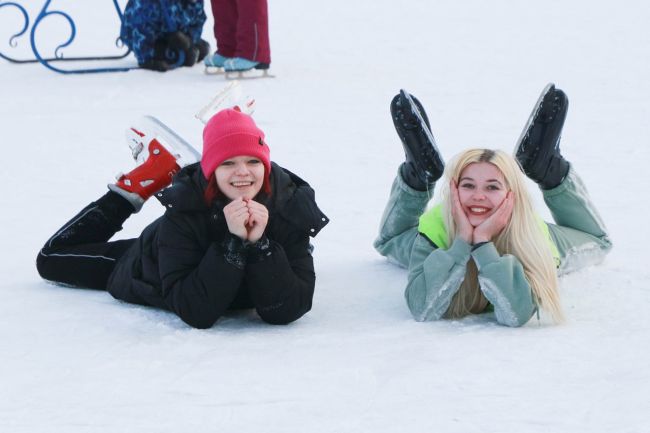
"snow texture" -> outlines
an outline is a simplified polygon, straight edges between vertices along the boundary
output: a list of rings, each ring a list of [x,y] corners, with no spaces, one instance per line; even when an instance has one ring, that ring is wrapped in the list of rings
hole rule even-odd
[[[54,286],[38,278],[34,264],[39,248],[66,220],[104,192],[113,175],[134,166],[122,130],[141,115],[155,115],[200,149],[201,125],[192,115],[226,85],[222,77],[204,75],[200,65],[164,74],[145,71],[65,77],[38,65],[14,65],[0,60],[2,167],[0,319],[0,432],[37,432],[397,432],[647,433],[650,395],[650,301],[648,255],[650,96],[650,3],[645,1],[551,0],[547,2],[423,0],[334,0],[326,2],[269,2],[274,79],[245,81],[245,88],[257,101],[255,117],[267,134],[273,159],[305,177],[316,189],[318,202],[332,221],[315,240],[317,284],[313,310],[289,326],[267,326],[253,313],[231,313],[210,330],[192,330],[171,313],[118,302],[104,292]],[[562,277],[560,288],[568,323],[552,327],[545,316],[517,329],[497,325],[493,315],[420,323],[411,318],[403,296],[407,272],[375,254],[372,243],[397,165],[404,156],[389,115],[390,100],[402,86],[423,102],[445,160],[469,145],[512,150],[538,94],[550,80],[568,93],[571,103],[562,141],[563,152],[583,178],[611,233],[614,248],[602,264]],[[110,2],[71,2],[52,2],[75,13],[78,41],[63,50],[68,56],[111,51],[118,30]],[[16,49],[3,44],[20,28],[19,14],[7,8],[0,8],[0,38],[3,53],[28,52],[28,38],[19,39]],[[164,210],[153,199],[126,224],[119,237],[132,237]],[[56,15],[37,32],[45,51],[66,40],[69,30]],[[540,193],[534,192],[541,213],[548,218]],[[210,20],[203,35],[213,43]]]

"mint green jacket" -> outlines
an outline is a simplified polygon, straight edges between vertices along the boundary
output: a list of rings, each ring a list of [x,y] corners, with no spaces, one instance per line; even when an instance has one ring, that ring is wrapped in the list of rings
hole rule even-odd
[[[414,318],[419,321],[437,320],[443,318],[464,278],[470,256],[477,265],[480,290],[493,307],[496,319],[501,324],[514,327],[520,326],[528,322],[537,309],[530,285],[524,274],[523,266],[515,256],[499,254],[493,243],[488,242],[473,250],[471,245],[457,237],[448,248],[439,237],[435,240],[420,232],[420,218],[430,198],[428,193],[411,190],[398,175],[394,183],[389,201],[383,216],[379,235],[374,245],[379,252],[408,269],[408,280],[405,292],[407,304]],[[554,189],[542,191],[546,203],[551,211],[556,224],[547,223],[549,240],[555,247],[559,274],[598,262],[611,247],[604,225],[593,206],[579,177],[571,170],[564,182]]]

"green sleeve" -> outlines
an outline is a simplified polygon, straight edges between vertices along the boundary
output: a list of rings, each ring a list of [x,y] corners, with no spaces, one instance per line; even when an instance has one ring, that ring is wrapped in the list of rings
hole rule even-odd
[[[532,295],[531,287],[525,276],[523,266],[514,255],[506,255],[500,256],[493,243],[489,242],[470,252],[479,270],[478,278],[481,291],[488,300],[494,307],[496,318],[500,324],[513,327],[521,326],[528,322],[535,312],[536,308]]]
[[[409,265],[408,283],[406,288],[405,295],[408,306],[416,321],[428,321],[441,319],[449,307],[454,294],[458,291],[466,272],[466,265],[469,259],[471,247],[468,243],[458,238],[455,239],[451,247],[447,250],[435,248],[427,238],[420,234],[415,239]]]

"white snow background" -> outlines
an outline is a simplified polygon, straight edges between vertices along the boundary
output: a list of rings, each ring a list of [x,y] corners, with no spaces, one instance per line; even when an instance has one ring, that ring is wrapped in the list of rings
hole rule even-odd
[[[641,433],[650,431],[650,345],[648,245],[650,126],[650,5],[647,1],[553,0],[542,2],[451,0],[332,0],[325,2],[274,1],[269,4],[274,79],[245,81],[244,88],[257,99],[256,121],[266,131],[273,159],[307,179],[316,190],[318,203],[332,221],[314,241],[317,282],[313,310],[289,326],[267,326],[253,313],[230,313],[209,330],[193,330],[171,313],[119,302],[105,292],[59,287],[41,280],[35,269],[35,255],[48,237],[87,203],[102,195],[115,174],[134,167],[122,131],[143,113],[156,116],[200,148],[202,126],[192,115],[226,84],[223,77],[204,75],[202,65],[162,74],[149,71],[63,76],[38,65],[0,64],[0,137],[2,142],[0,296],[0,432],[464,432],[596,432]],[[403,86],[423,101],[445,159],[472,145],[512,150],[540,90],[550,80],[566,91],[571,101],[561,149],[584,179],[609,228],[615,247],[603,264],[562,278],[561,292],[568,320],[558,327],[534,320],[519,330],[498,326],[491,315],[431,323],[413,321],[403,299],[406,271],[388,263],[371,248],[392,179],[404,155],[389,115],[389,100]],[[118,24],[110,1],[76,2],[52,2],[77,20],[77,41],[64,51],[68,56],[112,52]],[[21,27],[18,13],[0,8],[1,52],[29,54],[28,36],[13,50],[5,42]],[[164,210],[154,199],[129,221],[118,237],[132,237]],[[55,16],[38,33],[44,47],[62,42],[70,30]],[[203,36],[215,46],[209,18]],[[33,20],[43,2],[29,2]]]

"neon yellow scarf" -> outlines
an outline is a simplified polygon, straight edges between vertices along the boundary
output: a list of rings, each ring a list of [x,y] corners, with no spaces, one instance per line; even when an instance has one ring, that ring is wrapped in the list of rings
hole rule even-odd
[[[444,249],[448,249],[448,237],[442,213],[442,205],[438,204],[420,216],[418,231],[423,234],[437,246]],[[542,218],[537,216],[538,225],[547,240],[557,266],[560,262],[560,254],[558,249],[552,239],[548,226]]]

